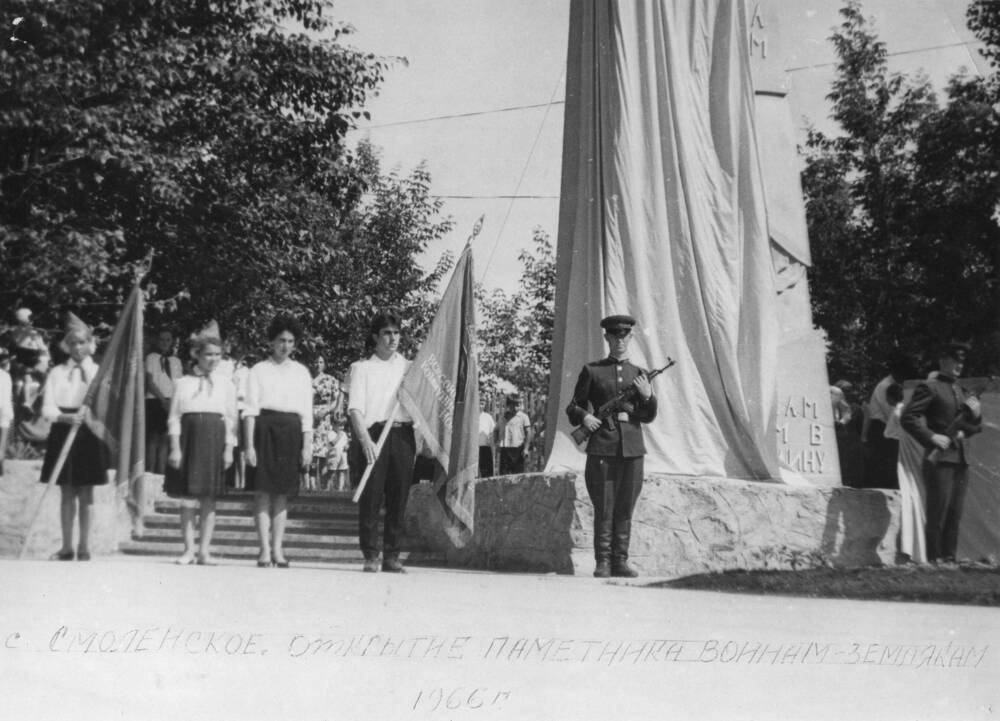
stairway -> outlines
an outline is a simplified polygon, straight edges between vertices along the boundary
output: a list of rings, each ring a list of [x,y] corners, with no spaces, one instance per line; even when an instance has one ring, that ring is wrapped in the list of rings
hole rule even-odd
[[[361,563],[363,559],[358,543],[357,509],[351,500],[349,492],[301,494],[296,500],[290,500],[284,545],[286,556],[294,562]],[[253,515],[254,499],[251,493],[232,493],[216,502],[216,524],[212,539],[212,555],[222,559],[256,560],[259,553],[258,538]],[[180,533],[180,501],[162,497],[154,503],[154,513],[146,515],[143,534],[119,545],[125,555],[178,557],[184,551]],[[423,565],[444,565],[444,560],[422,552],[403,553],[403,558],[409,563]]]

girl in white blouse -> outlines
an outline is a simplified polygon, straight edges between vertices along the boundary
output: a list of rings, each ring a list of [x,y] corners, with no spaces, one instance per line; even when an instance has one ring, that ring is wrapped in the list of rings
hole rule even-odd
[[[81,407],[90,384],[96,375],[98,367],[92,358],[95,348],[91,331],[80,319],[70,313],[67,322],[67,331],[59,346],[70,356],[66,361],[50,370],[44,386],[42,414],[53,423],[47,443],[41,476],[42,483],[49,483],[65,441],[74,426],[79,426],[64,464],[54,482],[60,487],[61,495],[60,515],[62,538],[62,548],[51,556],[52,560],[70,561],[75,557],[82,561],[90,560],[89,540],[93,506],[93,486],[107,484],[100,442],[83,421],[85,410]],[[73,547],[73,528],[75,517],[79,517],[79,538],[76,552]]]
[[[260,544],[258,566],[287,568],[289,563],[283,552],[283,541],[287,517],[287,498],[298,494],[300,471],[310,467],[312,448],[313,398],[311,375],[305,366],[291,359],[290,355],[301,336],[301,328],[295,318],[279,314],[268,327],[270,357],[252,367],[247,382],[246,406],[244,410],[247,472],[247,488],[255,492],[255,515]]]
[[[196,561],[200,565],[211,565],[210,545],[215,523],[215,497],[225,492],[225,470],[232,466],[237,418],[235,387],[217,371],[221,356],[221,342],[218,337],[203,334],[196,338],[192,351],[196,364],[193,375],[184,376],[176,381],[167,423],[170,448],[164,489],[170,497],[181,499],[181,527],[184,544],[183,554],[176,560],[179,565],[186,565]],[[200,532],[197,556],[194,541],[194,514],[197,507],[200,513]]]

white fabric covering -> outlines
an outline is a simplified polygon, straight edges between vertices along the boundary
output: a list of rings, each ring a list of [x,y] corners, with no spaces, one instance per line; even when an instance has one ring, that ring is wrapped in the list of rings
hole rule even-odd
[[[778,477],[775,422],[777,311],[763,190],[754,129],[754,100],[748,60],[746,7],[738,0],[669,0],[616,2],[576,0],[571,4],[561,202],[557,254],[556,314],[548,422],[549,469],[583,469],[584,457],[568,436],[570,427],[564,411],[582,364],[606,354],[598,321],[608,313],[629,313],[638,319],[629,359],[650,369],[673,357],[678,364],[653,382],[661,407],[656,421],[648,426],[646,471],[681,475],[768,479]]]

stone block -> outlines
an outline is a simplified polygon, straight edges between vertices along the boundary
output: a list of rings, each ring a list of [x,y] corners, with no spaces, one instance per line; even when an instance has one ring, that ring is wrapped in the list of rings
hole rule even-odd
[[[900,517],[898,492],[823,486],[800,487],[724,479],[648,476],[633,519],[631,560],[646,576],[670,577],[732,569],[797,568],[829,564],[843,567],[893,564]],[[441,529],[443,519],[430,485],[423,484],[412,489],[407,515],[408,546],[446,556],[449,566],[493,570],[590,574],[593,567],[593,512],[581,473],[510,475],[481,480],[476,488],[475,535],[464,549],[455,548]]]
[[[44,495],[25,558],[46,558],[61,547],[60,504],[61,491],[55,485],[45,494],[45,486],[39,482],[42,461],[27,461],[7,460],[4,465],[5,473],[0,479],[0,558],[18,558],[34,513]],[[89,547],[94,555],[106,555],[118,552],[120,540],[131,534],[131,522],[125,501],[127,488],[111,483],[95,487],[93,522]],[[78,522],[74,530],[78,534]]]

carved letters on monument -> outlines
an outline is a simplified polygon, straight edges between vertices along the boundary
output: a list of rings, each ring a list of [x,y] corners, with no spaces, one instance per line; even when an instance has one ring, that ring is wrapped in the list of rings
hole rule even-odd
[[[779,461],[796,472],[808,475],[824,475],[830,472],[827,443],[829,435],[821,420],[819,403],[828,401],[820,401],[801,395],[785,397],[779,407],[777,428]]]

